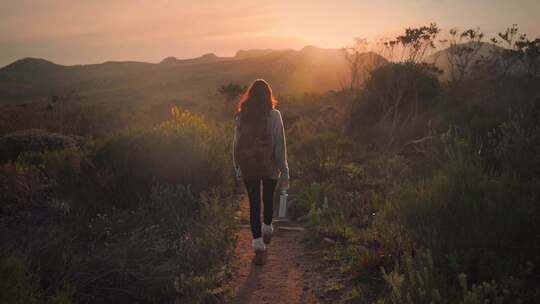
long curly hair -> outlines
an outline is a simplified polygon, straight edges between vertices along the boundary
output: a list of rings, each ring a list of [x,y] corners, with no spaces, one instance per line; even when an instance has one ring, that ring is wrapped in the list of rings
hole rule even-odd
[[[270,86],[264,79],[256,79],[249,87],[243,95],[238,103],[237,112],[242,123],[252,124],[262,123],[264,117],[268,115],[275,107],[277,103]]]

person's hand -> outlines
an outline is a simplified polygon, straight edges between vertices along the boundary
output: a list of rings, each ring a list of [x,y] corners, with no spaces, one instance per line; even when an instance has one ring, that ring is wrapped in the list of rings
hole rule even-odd
[[[243,178],[242,180],[241,176],[236,176],[235,181],[235,183],[237,187],[241,187],[243,184]]]
[[[289,179],[280,179],[279,184],[280,190],[288,190],[289,188]]]

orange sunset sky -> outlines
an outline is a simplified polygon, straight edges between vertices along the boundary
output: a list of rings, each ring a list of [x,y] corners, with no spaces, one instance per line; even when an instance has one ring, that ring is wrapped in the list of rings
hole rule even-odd
[[[455,27],[481,27],[490,37],[514,23],[518,24],[521,30],[533,36],[540,34],[540,23],[537,17],[540,7],[540,0],[400,0],[335,0],[331,1],[307,0],[246,1],[188,0],[1,0],[0,5],[0,67],[24,57],[40,57],[62,64],[96,63],[112,60],[130,60],[156,62],[168,56],[181,58],[194,57],[211,52],[221,56],[231,56],[239,49],[282,48],[300,48],[306,45],[314,45],[331,48],[338,48],[351,43],[354,37],[365,37],[371,40],[393,36],[407,26],[416,26],[436,22],[444,29]]]

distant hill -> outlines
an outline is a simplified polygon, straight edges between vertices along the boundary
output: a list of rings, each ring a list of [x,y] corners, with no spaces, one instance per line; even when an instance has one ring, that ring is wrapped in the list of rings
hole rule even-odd
[[[325,49],[309,46],[299,50],[252,50],[238,51],[234,57],[219,57],[214,54],[208,54],[192,59],[177,59],[169,56],[159,63],[127,62],[106,62],[101,64],[62,66],[42,59],[30,58],[22,59],[0,69],[0,104],[16,104],[47,100],[54,95],[64,95],[74,91],[82,99],[89,102],[113,102],[117,103],[140,102],[164,102],[176,100],[185,100],[191,102],[207,102],[217,99],[216,90],[220,85],[232,82],[246,85],[255,78],[265,78],[271,83],[277,94],[312,92],[322,92],[339,88],[348,73],[344,59],[339,49]],[[385,61],[381,56],[371,53],[365,53],[365,60]]]
[[[426,59],[426,63],[433,63],[437,67],[443,72],[440,77],[441,80],[449,80],[451,77],[450,64],[448,58],[450,50],[447,48],[436,52],[427,58]],[[498,46],[491,43],[482,42],[479,50],[475,57],[471,61],[473,63],[483,58],[495,58],[492,56],[499,56],[504,52],[504,48]],[[516,74],[522,74],[526,72],[526,65],[520,62],[516,62],[515,66],[513,68],[510,72]],[[467,46],[467,44],[463,44],[462,46]],[[472,64],[470,68],[473,68]]]
[[[244,58],[255,57],[266,55],[270,54],[271,53],[275,51],[271,49],[262,49],[258,50],[238,50],[234,57],[238,59]]]

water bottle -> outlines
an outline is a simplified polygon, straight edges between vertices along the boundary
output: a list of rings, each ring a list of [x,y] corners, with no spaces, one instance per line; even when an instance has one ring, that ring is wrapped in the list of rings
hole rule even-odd
[[[284,218],[286,218],[287,214],[287,199],[288,197],[287,190],[283,189],[281,191],[280,197],[279,212],[279,217]]]

